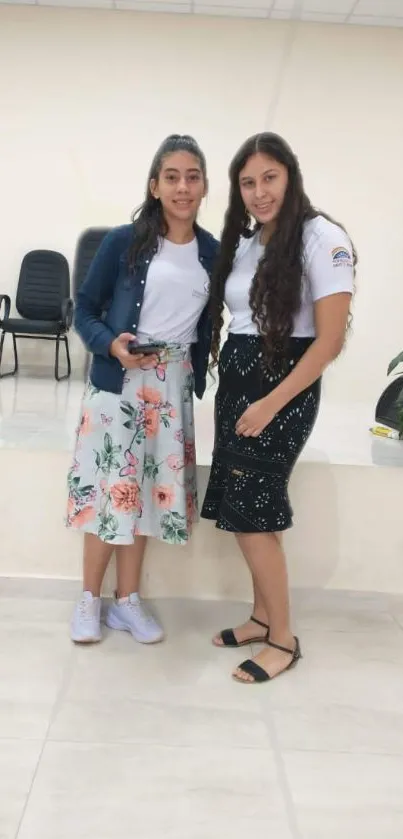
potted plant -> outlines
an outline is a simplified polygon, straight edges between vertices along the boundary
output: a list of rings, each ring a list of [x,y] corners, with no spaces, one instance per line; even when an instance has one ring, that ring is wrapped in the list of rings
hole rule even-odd
[[[397,367],[401,367],[402,369],[396,373],[383,392],[377,402],[375,414],[376,421],[381,424],[398,432],[400,440],[403,440],[403,353],[402,351],[390,362],[387,373],[390,375],[395,372]]]
[[[400,440],[403,439],[403,371],[397,374],[399,383],[396,395],[395,404],[397,411],[397,421]],[[390,362],[388,369],[388,375],[394,372],[396,368],[403,364],[403,350]]]

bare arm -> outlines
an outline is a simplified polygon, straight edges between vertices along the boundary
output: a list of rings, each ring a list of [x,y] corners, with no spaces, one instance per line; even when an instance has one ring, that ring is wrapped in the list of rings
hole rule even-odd
[[[347,292],[341,292],[320,299],[314,304],[316,331],[316,338],[290,374],[267,396],[250,406],[238,421],[236,428],[237,434],[245,436],[258,436],[280,410],[286,406],[292,399],[309,387],[320,377],[326,368],[340,353],[344,343],[348,318],[351,294]]]
[[[328,365],[337,358],[341,351],[344,343],[347,325],[351,295],[347,293],[338,293],[317,301],[314,306],[315,314],[316,333],[317,337],[290,374],[283,381],[266,399],[272,398],[278,412],[296,396],[315,382],[322,374]]]

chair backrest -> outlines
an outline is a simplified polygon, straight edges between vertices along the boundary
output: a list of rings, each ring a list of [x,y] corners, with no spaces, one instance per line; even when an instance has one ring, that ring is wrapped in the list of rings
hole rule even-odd
[[[61,319],[61,311],[62,301],[70,296],[70,278],[69,267],[66,257],[61,253],[50,250],[33,250],[24,256],[21,266],[16,301],[16,307],[20,317],[32,320],[57,321]]]
[[[87,274],[92,261],[105,235],[109,232],[110,228],[89,228],[83,232],[78,241],[76,249],[73,272],[73,294],[75,300],[77,293]]]

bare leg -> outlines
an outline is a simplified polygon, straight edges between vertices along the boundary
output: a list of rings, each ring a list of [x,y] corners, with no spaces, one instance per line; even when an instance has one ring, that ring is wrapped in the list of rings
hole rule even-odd
[[[276,534],[259,533],[257,534],[239,534],[238,539],[252,574],[256,580],[266,614],[270,620],[270,638],[272,642],[293,650],[295,646],[294,638],[290,628],[288,578],[285,558],[280,540]],[[291,658],[290,654],[268,647],[255,657],[254,661],[273,677],[277,675],[289,665]],[[235,673],[237,677],[246,681],[253,681],[252,677],[238,669]]]
[[[83,579],[83,590],[91,592],[94,597],[99,597],[104,576],[111,557],[114,550],[114,546],[101,540],[93,534],[85,533],[84,538]]]
[[[260,590],[258,580],[255,574],[252,574],[254,598],[253,613],[252,611],[253,616],[267,624],[269,623],[269,617],[266,611],[264,600]]]
[[[254,600],[252,615],[266,625],[270,626],[270,617],[266,610],[266,605],[259,586],[258,578],[252,567],[251,567],[244,549],[244,534],[236,534],[237,541],[251,572],[253,584]],[[235,628],[234,633],[237,640],[241,643],[253,638],[260,637],[264,638],[266,634],[266,630],[261,628],[252,621],[248,620],[243,624]],[[213,643],[217,646],[224,646],[221,636],[219,634],[213,638]],[[280,533],[278,534],[273,534],[281,545],[282,537]]]
[[[163,630],[159,623],[149,611],[139,596],[139,591],[142,566],[147,539],[145,536],[136,536],[134,544],[117,547],[117,601],[111,604],[106,617],[107,626],[112,629],[130,632],[137,642],[148,644],[158,643],[163,640],[164,636]]]
[[[147,537],[143,536],[136,536],[134,544],[117,546],[116,550],[117,564],[117,598],[127,597],[131,594],[139,591],[142,566],[147,541]]]

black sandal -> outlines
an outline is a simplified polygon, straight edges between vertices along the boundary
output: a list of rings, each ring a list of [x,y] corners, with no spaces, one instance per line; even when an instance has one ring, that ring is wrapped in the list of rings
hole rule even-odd
[[[251,621],[267,630],[266,634],[262,636],[250,638],[242,642],[238,642],[235,636],[233,629],[224,629],[217,637],[221,638],[223,645],[215,644],[215,646],[231,647],[234,648],[246,646],[253,643],[268,643],[269,635],[269,626],[252,616],[251,615],[250,620]]]
[[[253,682],[248,681],[240,678],[234,673],[233,677],[236,681],[247,684],[264,683],[276,677],[271,677],[264,669],[253,661],[249,659],[240,664],[238,669],[253,677]],[[283,652],[290,654],[292,657],[291,662],[278,675],[285,672],[295,666],[302,656],[299,639],[294,635],[295,642],[295,646],[294,650],[282,646],[266,640],[268,645]]]

